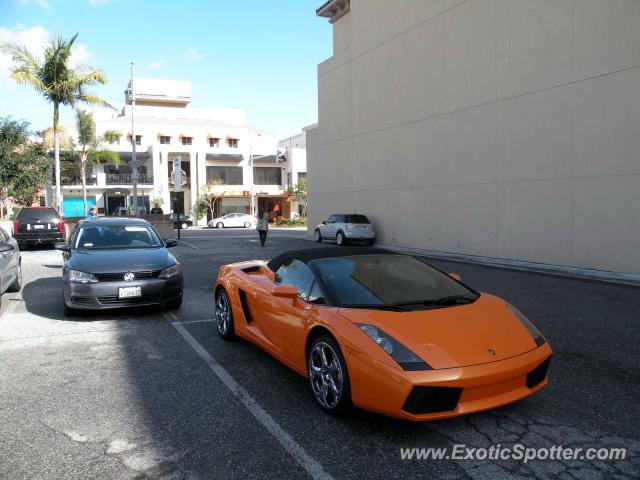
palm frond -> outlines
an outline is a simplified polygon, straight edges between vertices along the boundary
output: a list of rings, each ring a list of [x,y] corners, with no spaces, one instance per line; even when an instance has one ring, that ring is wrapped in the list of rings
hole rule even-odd
[[[83,92],[77,96],[77,101],[92,105],[100,106],[108,108],[115,110],[115,107],[114,107],[106,101],[93,94]]]

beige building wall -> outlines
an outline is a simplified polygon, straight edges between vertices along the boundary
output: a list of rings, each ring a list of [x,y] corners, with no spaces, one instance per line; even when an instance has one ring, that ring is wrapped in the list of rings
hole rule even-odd
[[[334,56],[319,65],[319,125],[308,132],[309,210],[311,227],[333,212],[359,212],[371,216],[382,244],[640,274],[640,27],[640,0],[351,0],[349,11],[334,22]]]

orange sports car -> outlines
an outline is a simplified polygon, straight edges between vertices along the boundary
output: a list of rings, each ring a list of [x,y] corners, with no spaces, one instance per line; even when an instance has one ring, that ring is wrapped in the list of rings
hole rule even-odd
[[[477,292],[461,282],[457,275],[444,273],[413,256],[378,249],[329,247],[290,251],[268,261],[251,261],[222,266],[215,284],[215,318],[219,335],[226,340],[238,336],[254,343],[283,363],[307,378],[314,396],[322,408],[331,412],[345,411],[352,405],[385,415],[416,421],[446,418],[494,408],[522,399],[545,386],[552,350],[537,328],[516,308],[496,296]]]

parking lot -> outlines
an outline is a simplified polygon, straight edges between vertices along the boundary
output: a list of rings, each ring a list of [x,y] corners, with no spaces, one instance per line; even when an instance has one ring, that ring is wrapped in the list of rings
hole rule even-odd
[[[173,253],[183,265],[185,292],[183,308],[168,314],[159,309],[128,310],[110,314],[96,313],[69,319],[63,317],[60,253],[43,249],[23,252],[24,284],[22,293],[3,295],[0,325],[0,478],[338,478],[640,478],[640,327],[640,288],[436,260],[431,263],[444,270],[460,273],[464,281],[478,290],[496,294],[516,305],[541,328],[554,350],[548,387],[521,402],[486,413],[444,421],[418,424],[397,421],[358,410],[345,417],[332,417],[319,410],[303,379],[246,341],[224,342],[216,333],[213,318],[212,286],[219,266],[244,259],[267,259],[288,249],[313,247],[305,232],[271,231],[265,248],[261,248],[255,230],[186,230]],[[627,447],[626,460],[534,461],[527,463],[502,460],[401,460],[400,448],[449,447],[457,443],[475,448],[519,443],[528,446]]]

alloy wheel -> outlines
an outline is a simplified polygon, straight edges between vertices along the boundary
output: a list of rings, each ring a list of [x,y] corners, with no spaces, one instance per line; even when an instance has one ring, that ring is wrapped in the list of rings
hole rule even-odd
[[[226,337],[229,332],[231,317],[229,301],[227,296],[225,292],[221,292],[217,295],[216,302],[215,315],[217,326],[218,332],[222,337]]]
[[[340,358],[332,346],[323,341],[315,343],[310,353],[309,362],[309,378],[312,390],[314,395],[320,404],[326,409],[330,410],[335,408],[339,403],[342,396],[344,385],[344,380]]]

